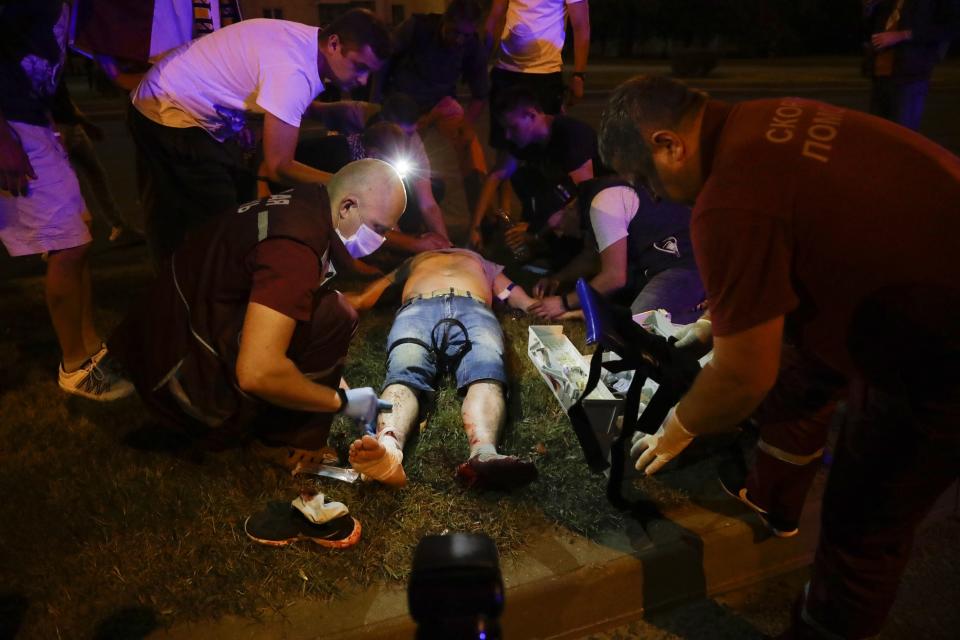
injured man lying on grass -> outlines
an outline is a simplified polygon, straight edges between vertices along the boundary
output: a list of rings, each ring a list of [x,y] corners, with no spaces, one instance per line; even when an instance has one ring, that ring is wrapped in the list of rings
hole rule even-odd
[[[534,463],[498,453],[495,445],[506,415],[505,390],[507,384],[502,327],[490,307],[494,295],[515,309],[525,310],[535,301],[502,273],[503,267],[488,261],[473,251],[452,248],[423,253],[411,258],[395,271],[371,284],[361,293],[346,296],[358,311],[372,307],[390,285],[403,284],[402,301],[387,340],[387,371],[381,398],[393,404],[393,412],[379,416],[376,437],[366,435],[351,444],[349,459],[354,468],[368,478],[397,488],[407,483],[402,463],[404,443],[419,418],[421,393],[433,393],[437,377],[447,372],[455,376],[458,391],[463,395],[462,418],[470,448],[469,459],[457,468],[456,477],[463,485],[480,489],[510,490],[524,486],[537,478]]]

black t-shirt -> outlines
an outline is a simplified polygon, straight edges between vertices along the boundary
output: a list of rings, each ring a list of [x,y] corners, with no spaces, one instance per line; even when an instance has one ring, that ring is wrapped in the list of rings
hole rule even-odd
[[[593,160],[594,168],[594,175],[598,175],[600,164],[597,139],[594,129],[585,123],[567,116],[555,116],[553,122],[549,138],[543,143],[529,145],[524,148],[520,148],[511,143],[507,150],[524,166],[535,171],[550,183],[559,184],[567,178],[569,173],[577,169],[589,160]]]
[[[303,138],[298,144],[295,155],[296,160],[319,170],[334,174],[350,162],[364,157],[359,141],[359,134],[340,135],[340,134],[310,138]]]
[[[486,98],[490,90],[486,63],[487,55],[476,33],[462,45],[447,46],[442,40],[441,31],[443,16],[439,14],[414,14],[395,29],[394,35],[395,52],[391,61],[387,82],[388,92],[404,92],[415,99],[423,112],[429,110],[442,98],[455,95],[457,83],[460,78],[470,87],[471,95],[477,99]]]
[[[69,6],[60,0],[22,0],[16,1],[0,2],[0,111],[7,120],[42,125],[49,123],[47,111],[55,92],[64,61],[69,18]]]
[[[518,161],[518,168],[510,180],[523,206],[523,215],[536,231],[541,229],[548,216],[563,206],[579,192],[569,174],[582,166],[589,160],[593,161],[594,177],[608,173],[602,166],[599,158],[596,132],[584,122],[565,116],[555,116],[549,137],[545,142],[520,148],[511,143],[508,150]]]

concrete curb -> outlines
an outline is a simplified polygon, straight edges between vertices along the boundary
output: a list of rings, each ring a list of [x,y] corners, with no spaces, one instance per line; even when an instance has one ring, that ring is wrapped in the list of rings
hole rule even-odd
[[[676,510],[643,526],[637,523],[592,541],[560,529],[545,531],[512,561],[504,562],[503,571],[507,589],[503,628],[505,638],[570,640],[641,617],[646,612],[744,587],[811,563],[819,530],[820,504],[825,474],[820,474],[802,517],[799,536],[786,540],[770,537],[754,514],[731,498],[719,495]],[[405,587],[391,586],[359,593],[333,602],[297,601],[272,618],[258,621],[236,617],[179,626],[149,636],[157,640],[175,640],[191,638],[253,640],[284,638],[288,640],[390,640],[413,637],[415,628],[408,616]],[[927,521],[960,514],[960,485],[954,485],[939,501]]]

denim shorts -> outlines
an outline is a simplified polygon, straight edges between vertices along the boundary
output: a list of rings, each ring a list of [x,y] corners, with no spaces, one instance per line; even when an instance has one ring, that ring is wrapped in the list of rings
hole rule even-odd
[[[384,387],[393,384],[402,384],[416,390],[435,391],[434,384],[438,371],[438,354],[420,344],[409,342],[395,344],[398,340],[413,339],[439,349],[445,333],[447,340],[446,356],[456,356],[468,339],[471,347],[458,362],[453,363],[458,391],[463,392],[471,383],[487,380],[507,384],[503,355],[504,351],[502,329],[496,317],[483,301],[460,295],[447,294],[438,297],[411,300],[399,308],[387,340],[387,370]],[[441,322],[451,318],[461,322],[467,335],[457,324]]]

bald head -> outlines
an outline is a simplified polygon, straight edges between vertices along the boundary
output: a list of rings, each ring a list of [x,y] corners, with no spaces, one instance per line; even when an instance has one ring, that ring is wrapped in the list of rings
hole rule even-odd
[[[334,226],[346,237],[356,232],[361,223],[365,223],[379,233],[394,228],[406,207],[406,193],[400,176],[394,167],[384,161],[373,159],[363,159],[349,163],[333,176],[327,186]]]

